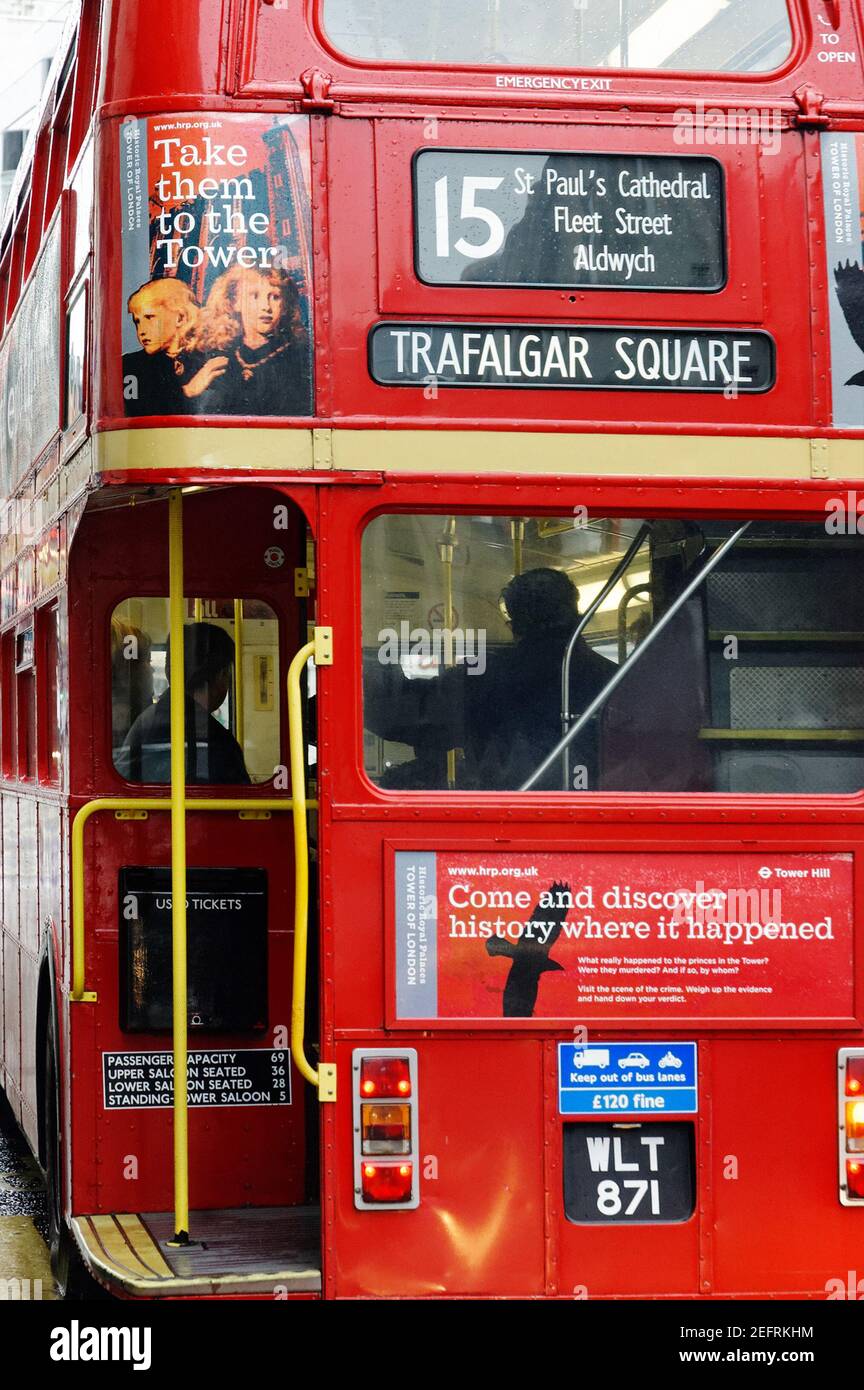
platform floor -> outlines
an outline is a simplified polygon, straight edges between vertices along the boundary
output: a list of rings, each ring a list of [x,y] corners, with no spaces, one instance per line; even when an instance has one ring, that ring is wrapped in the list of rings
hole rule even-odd
[[[212,1294],[253,1294],[275,1298],[320,1293],[320,1207],[246,1208],[192,1212],[190,1216],[191,1246],[172,1249],[173,1217],[171,1213],[119,1214],[75,1217],[72,1228],[88,1263],[101,1281],[115,1284],[132,1296],[161,1297]]]

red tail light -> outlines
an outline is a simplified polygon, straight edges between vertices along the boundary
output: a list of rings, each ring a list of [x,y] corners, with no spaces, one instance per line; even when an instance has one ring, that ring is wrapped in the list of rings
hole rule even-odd
[[[414,1209],[419,1205],[419,1156],[417,1078],[417,1053],[412,1047],[355,1049],[353,1056],[354,1203],[359,1210]]]
[[[413,1167],[412,1163],[393,1164],[363,1163],[362,1168],[362,1194],[365,1201],[377,1204],[404,1204],[411,1199],[413,1180]]]
[[[361,1094],[364,1098],[385,1099],[400,1099],[410,1097],[412,1091],[409,1058],[405,1056],[388,1056],[368,1056],[362,1059],[360,1087]]]
[[[846,1064],[846,1071],[845,1092],[848,1097],[855,1097],[859,1096],[864,1100],[864,1056],[847,1057]]]
[[[839,1092],[840,1201],[845,1206],[864,1204],[864,1048],[851,1049],[840,1049],[838,1056]]]
[[[854,1160],[847,1160],[846,1167],[847,1189],[850,1197],[860,1200],[864,1200],[864,1161]]]

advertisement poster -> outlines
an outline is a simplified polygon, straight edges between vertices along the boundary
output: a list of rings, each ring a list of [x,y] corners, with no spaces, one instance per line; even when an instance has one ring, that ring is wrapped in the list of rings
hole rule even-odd
[[[864,161],[864,136],[856,133],[831,133],[821,135],[829,309],[832,397],[832,423],[838,427],[864,428],[864,230],[862,224]]]
[[[524,854],[412,850],[395,852],[395,969],[396,1017],[400,1020],[564,1019],[582,1023],[615,1018],[712,1021],[849,1018],[853,1017],[852,858],[850,854],[543,852]]]
[[[122,340],[123,412],[128,416],[169,415],[275,416],[308,417],[313,413],[309,124],[304,116],[223,115],[129,118],[120,125],[123,317]]]

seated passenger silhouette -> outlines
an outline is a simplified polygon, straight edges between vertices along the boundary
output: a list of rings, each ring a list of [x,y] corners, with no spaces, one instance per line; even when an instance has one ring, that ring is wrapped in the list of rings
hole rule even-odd
[[[459,665],[430,680],[406,680],[400,668],[369,663],[364,680],[366,728],[387,740],[409,744],[415,750],[415,761],[386,771],[380,784],[392,789],[424,789],[445,786],[446,750],[461,747],[465,754],[458,776],[458,786],[477,790],[518,789],[562,737],[561,710],[562,665],[567,645],[579,621],[578,593],[566,572],[538,567],[513,578],[501,594],[514,642],[489,653],[484,674],[471,674]],[[596,653],[581,636],[574,646],[570,677],[570,711],[577,718],[614,675],[615,665]],[[597,789],[600,774],[596,718],[571,744],[569,761],[575,789]],[[538,784],[538,789],[562,789],[562,764],[551,767]]]
[[[467,786],[517,789],[536,769],[561,738],[562,666],[567,646],[579,621],[577,590],[565,572],[550,568],[535,568],[513,578],[501,595],[514,642],[490,654],[485,676],[466,678],[464,742]],[[614,675],[616,666],[598,653],[580,636],[573,649],[570,671],[570,718],[577,718]],[[597,722],[595,718],[571,744],[569,758],[573,788],[597,790],[599,777]],[[562,766],[560,762],[550,768],[534,789],[562,789]]]
[[[186,705],[186,779],[188,784],[248,784],[250,780],[239,743],[212,714],[223,703],[230,688],[235,654],[233,640],[221,627],[206,623],[193,623],[184,627],[184,649]],[[115,759],[117,770],[129,780],[148,783],[170,783],[170,684],[162,696],[136,719]],[[166,654],[166,673],[170,682],[170,648]]]

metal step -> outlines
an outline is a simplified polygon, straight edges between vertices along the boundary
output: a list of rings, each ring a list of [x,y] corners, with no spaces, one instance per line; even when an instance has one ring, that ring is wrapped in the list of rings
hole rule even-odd
[[[321,1294],[320,1207],[306,1207],[221,1209],[192,1212],[189,1229],[194,1244],[174,1249],[168,1244],[175,1230],[171,1212],[86,1215],[73,1217],[72,1230],[88,1268],[100,1282],[134,1297],[154,1298],[188,1296],[249,1295],[277,1299]]]

